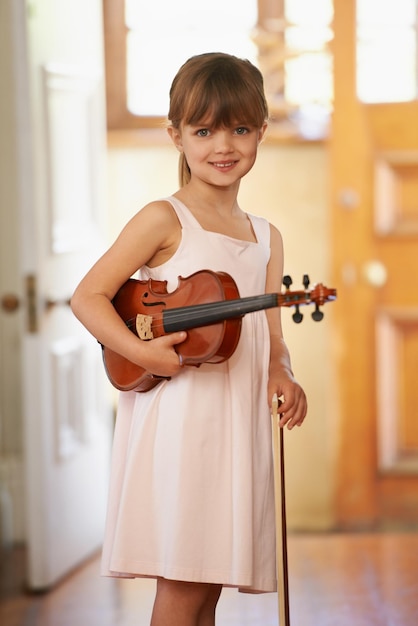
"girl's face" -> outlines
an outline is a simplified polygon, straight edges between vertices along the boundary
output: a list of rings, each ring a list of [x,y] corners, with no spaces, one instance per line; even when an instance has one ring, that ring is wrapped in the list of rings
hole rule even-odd
[[[211,185],[225,187],[232,185],[245,176],[252,167],[256,158],[258,146],[265,132],[266,124],[260,129],[237,123],[230,127],[215,128],[203,123],[198,125],[181,125],[180,129],[169,128],[170,135],[177,148],[184,153],[191,172],[191,180],[196,177]]]

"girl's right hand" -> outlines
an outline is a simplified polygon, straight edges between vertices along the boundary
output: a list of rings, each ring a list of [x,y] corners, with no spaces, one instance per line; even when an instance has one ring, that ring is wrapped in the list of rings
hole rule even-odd
[[[174,346],[183,342],[187,337],[187,333],[182,331],[171,333],[142,343],[143,350],[140,357],[140,366],[156,376],[167,377],[171,377],[177,374],[183,366],[178,354],[175,350]]]

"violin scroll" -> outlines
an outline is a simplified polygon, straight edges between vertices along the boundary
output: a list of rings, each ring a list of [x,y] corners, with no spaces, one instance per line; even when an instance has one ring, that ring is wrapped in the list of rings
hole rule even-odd
[[[304,291],[290,291],[290,288],[293,283],[292,279],[289,275],[285,275],[282,282],[286,289],[283,295],[284,297],[288,296],[288,301],[284,306],[294,306],[295,308],[292,318],[295,323],[301,323],[303,319],[303,315],[300,311],[300,306],[313,303],[316,309],[312,312],[311,316],[314,321],[321,321],[325,315],[320,308],[327,302],[335,300],[337,296],[337,291],[333,288],[327,288],[321,283],[317,284],[309,291],[310,279],[306,273],[302,280]]]

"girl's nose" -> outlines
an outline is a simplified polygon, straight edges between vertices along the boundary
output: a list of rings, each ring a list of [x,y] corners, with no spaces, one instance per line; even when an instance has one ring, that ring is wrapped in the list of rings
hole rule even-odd
[[[233,150],[232,137],[230,131],[221,129],[219,129],[216,134],[216,141],[215,148],[216,152],[222,153],[229,152]]]

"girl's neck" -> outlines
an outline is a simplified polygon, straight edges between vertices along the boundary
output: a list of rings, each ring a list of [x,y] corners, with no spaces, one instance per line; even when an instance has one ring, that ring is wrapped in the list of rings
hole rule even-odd
[[[215,232],[243,241],[256,242],[256,236],[253,230],[251,221],[246,213],[241,210],[237,202],[237,198],[236,194],[226,190],[218,190],[216,194],[211,192],[205,193],[196,193],[194,186],[190,183],[178,191],[175,195],[179,200],[183,202],[194,216],[204,230]]]
[[[206,212],[216,212],[220,214],[231,215],[240,211],[237,200],[237,195],[239,187],[239,183],[232,188],[219,188],[211,186],[203,185],[196,183],[192,180],[187,185],[183,187],[175,194],[188,208]]]

